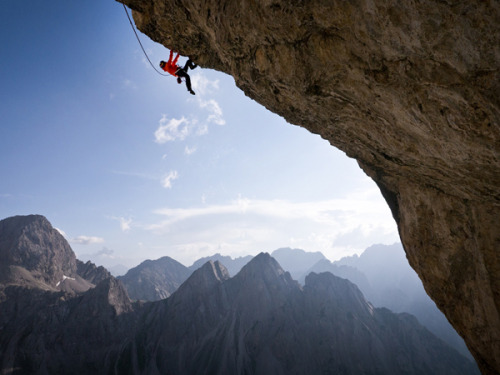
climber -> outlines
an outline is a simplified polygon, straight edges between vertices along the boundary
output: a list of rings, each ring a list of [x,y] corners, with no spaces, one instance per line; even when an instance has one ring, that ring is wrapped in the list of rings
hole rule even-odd
[[[162,61],[160,63],[160,67],[165,71],[177,78],[177,82],[180,84],[182,81],[181,77],[185,78],[186,82],[186,86],[189,92],[193,95],[196,93],[192,90],[190,77],[187,72],[189,68],[194,69],[198,66],[189,59],[188,60],[183,68],[177,65],[177,63],[179,56],[178,52],[173,60],[173,52],[171,49],[168,62]]]

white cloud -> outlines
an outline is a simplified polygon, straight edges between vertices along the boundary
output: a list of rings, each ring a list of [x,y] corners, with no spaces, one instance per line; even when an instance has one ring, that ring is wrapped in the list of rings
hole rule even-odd
[[[196,89],[197,94],[195,100],[201,110],[207,114],[204,115],[191,115],[188,119],[185,115],[180,118],[169,118],[164,113],[159,121],[159,125],[154,134],[155,138],[155,142],[161,144],[172,141],[183,141],[188,137],[193,135],[198,136],[204,135],[208,133],[210,124],[224,125],[225,121],[222,110],[218,102],[212,98],[206,99],[205,96],[211,94],[219,88],[218,81],[212,81],[199,73],[192,76],[193,87]]]
[[[81,235],[81,236],[76,237],[71,239],[70,242],[75,244],[84,245],[89,245],[93,244],[102,243],[104,242],[104,239],[99,237]]]
[[[123,232],[130,230],[130,224],[132,223],[132,219],[130,219],[120,218],[120,226]]]
[[[101,256],[106,257],[113,258],[114,250],[103,247],[101,250],[96,252],[90,255],[97,257]]]
[[[186,146],[184,150],[184,153],[187,155],[191,155],[196,152],[197,148],[195,147],[190,147]]]
[[[166,115],[162,115],[162,117],[159,122],[159,126],[155,133],[155,141],[160,144],[165,143],[169,141],[180,140],[184,140],[190,133],[190,128],[191,122],[183,116],[182,118],[178,119],[168,119]]]
[[[214,123],[218,125],[225,125],[225,121],[224,119],[222,110],[219,105],[218,102],[213,99],[207,100],[198,99],[199,106],[203,109],[206,109],[209,113],[206,120],[209,123]]]
[[[199,72],[192,75],[191,79],[193,88],[196,88],[197,95],[201,96],[201,97],[219,90],[219,80],[214,80],[216,81],[209,80],[206,76]]]
[[[205,97],[214,93],[214,92],[219,90],[219,80],[212,81],[207,78],[201,73],[198,73],[192,76],[193,87],[195,87],[197,92],[196,100],[200,108],[208,112],[208,114],[205,120],[205,124],[214,123],[218,125],[225,125],[225,120],[223,116],[223,112],[218,102],[214,98],[206,99]]]
[[[170,171],[162,180],[162,186],[165,188],[171,188],[172,186],[172,181],[178,178],[178,173],[175,169],[174,171]]]
[[[128,231],[131,229],[131,225],[133,220],[130,218],[120,217],[114,216],[110,216],[109,218],[117,221],[120,223],[120,227],[123,232],[127,232]]]
[[[119,217],[118,219],[120,223],[120,227],[123,232],[129,231],[131,228],[130,224],[132,223],[132,219],[129,218],[127,219],[123,217]]]

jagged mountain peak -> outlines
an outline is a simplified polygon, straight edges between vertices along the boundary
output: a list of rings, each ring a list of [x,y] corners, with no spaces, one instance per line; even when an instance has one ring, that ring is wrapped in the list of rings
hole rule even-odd
[[[154,301],[163,299],[168,297],[189,277],[190,273],[189,269],[177,261],[167,256],[154,260],[146,260],[136,267],[129,270],[124,276],[117,277],[123,282],[129,293],[130,298],[134,300],[141,300]]]
[[[107,278],[111,277],[110,272],[102,266],[97,266],[89,260],[85,263],[77,259],[77,272],[81,277],[95,285]]]
[[[238,275],[245,276],[249,276],[257,273],[257,274],[269,272],[274,275],[279,276],[284,275],[285,272],[278,262],[268,253],[262,252],[256,256],[249,262],[243,267]]]
[[[294,282],[291,277],[289,272],[285,271],[280,265],[277,260],[267,253],[260,253],[244,266],[236,276],[237,278],[246,279],[259,279],[272,281],[275,280],[282,280],[287,282]]]
[[[228,272],[226,268],[223,264],[218,261],[208,261],[197,271],[193,272],[193,276],[201,278],[208,281],[208,284],[214,282],[218,283],[226,280],[230,277]]]
[[[182,295],[190,291],[202,294],[215,286],[222,283],[230,278],[228,271],[219,261],[209,261],[200,268],[194,272],[179,288],[174,295]]]
[[[194,262],[189,268],[189,269],[193,271],[199,268],[203,265],[209,260],[221,262],[227,269],[230,275],[233,276],[238,273],[245,264],[252,259],[252,256],[250,255],[234,258],[234,260],[231,256],[227,256],[217,253],[211,256],[201,258]]]
[[[250,309],[255,308],[261,312],[266,311],[274,306],[285,304],[290,295],[296,292],[300,292],[301,288],[298,282],[293,280],[289,272],[284,271],[277,261],[267,253],[260,253],[251,260],[248,264],[243,267],[239,273],[228,282],[229,286],[228,291],[238,296],[239,302],[242,306],[246,306]]]
[[[14,216],[0,221],[0,264],[5,267],[15,266],[24,268],[31,273],[34,278],[42,280],[50,286],[53,287],[65,277],[75,277],[77,272],[76,256],[66,240],[50,223],[43,215],[29,215],[27,216]]]

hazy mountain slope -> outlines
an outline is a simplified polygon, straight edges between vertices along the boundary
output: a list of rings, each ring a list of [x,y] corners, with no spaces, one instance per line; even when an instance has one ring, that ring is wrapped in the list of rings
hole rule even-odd
[[[219,253],[210,256],[201,258],[195,261],[189,268],[192,272],[203,266],[206,262],[211,261],[217,261],[224,265],[224,266],[228,271],[231,276],[236,275],[241,269],[245,265],[254,257],[250,255],[233,259],[232,257],[228,256],[224,256]]]
[[[131,299],[138,300],[154,301],[166,298],[172,294],[191,274],[191,270],[175,260],[169,257],[163,257],[156,260],[146,260],[136,267],[131,269],[123,276],[117,278],[122,281],[126,288]]]
[[[410,267],[400,243],[392,245],[375,245],[368,248],[359,256],[347,257],[335,262],[323,261],[319,262],[309,270],[313,272],[323,272],[327,271],[351,281],[357,285],[369,301],[378,307],[385,307],[395,312],[407,312],[415,315],[424,326],[464,355],[472,358],[463,340],[449,323],[444,315],[426,293],[421,282],[414,270]]]
[[[307,270],[319,261],[326,259],[322,253],[318,252],[307,252],[301,249],[281,248],[272,252],[271,256],[277,260],[281,267],[290,273],[294,279],[299,280]]]

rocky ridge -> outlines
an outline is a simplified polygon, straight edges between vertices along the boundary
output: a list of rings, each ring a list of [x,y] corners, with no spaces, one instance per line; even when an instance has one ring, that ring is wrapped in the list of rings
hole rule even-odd
[[[406,312],[415,316],[423,326],[467,358],[473,359],[463,340],[456,332],[425,292],[421,282],[410,267],[400,244],[395,244],[391,246],[383,245],[372,246],[359,256],[345,258],[332,264],[320,253],[313,253],[298,249],[284,248],[273,251],[271,255],[285,271],[289,271],[292,277],[304,285],[306,276],[311,272],[319,273],[330,272],[336,276],[347,279],[356,285],[362,292],[365,298],[376,307],[384,307],[396,313]],[[123,277],[118,277],[124,284],[130,297],[134,300],[153,301],[166,298],[182,284],[178,276],[182,276],[181,280],[187,279],[185,272],[203,267],[216,260],[228,270],[229,276],[237,274],[244,265],[243,261],[251,260],[252,256],[241,257],[233,260],[230,256],[215,255],[200,259],[188,268],[168,257],[146,261],[137,267],[132,269]]]
[[[137,27],[152,39],[191,58],[202,67],[217,69],[233,76],[236,84],[247,95],[293,124],[300,125],[321,136],[353,158],[378,185],[395,218],[409,262],[419,275],[428,293],[462,336],[485,374],[500,373],[500,258],[498,254],[500,210],[500,3],[493,1],[438,2],[429,0],[405,3],[389,0],[375,3],[361,0],[350,2],[225,1],[181,2],[170,0],[119,0],[131,7]]]

